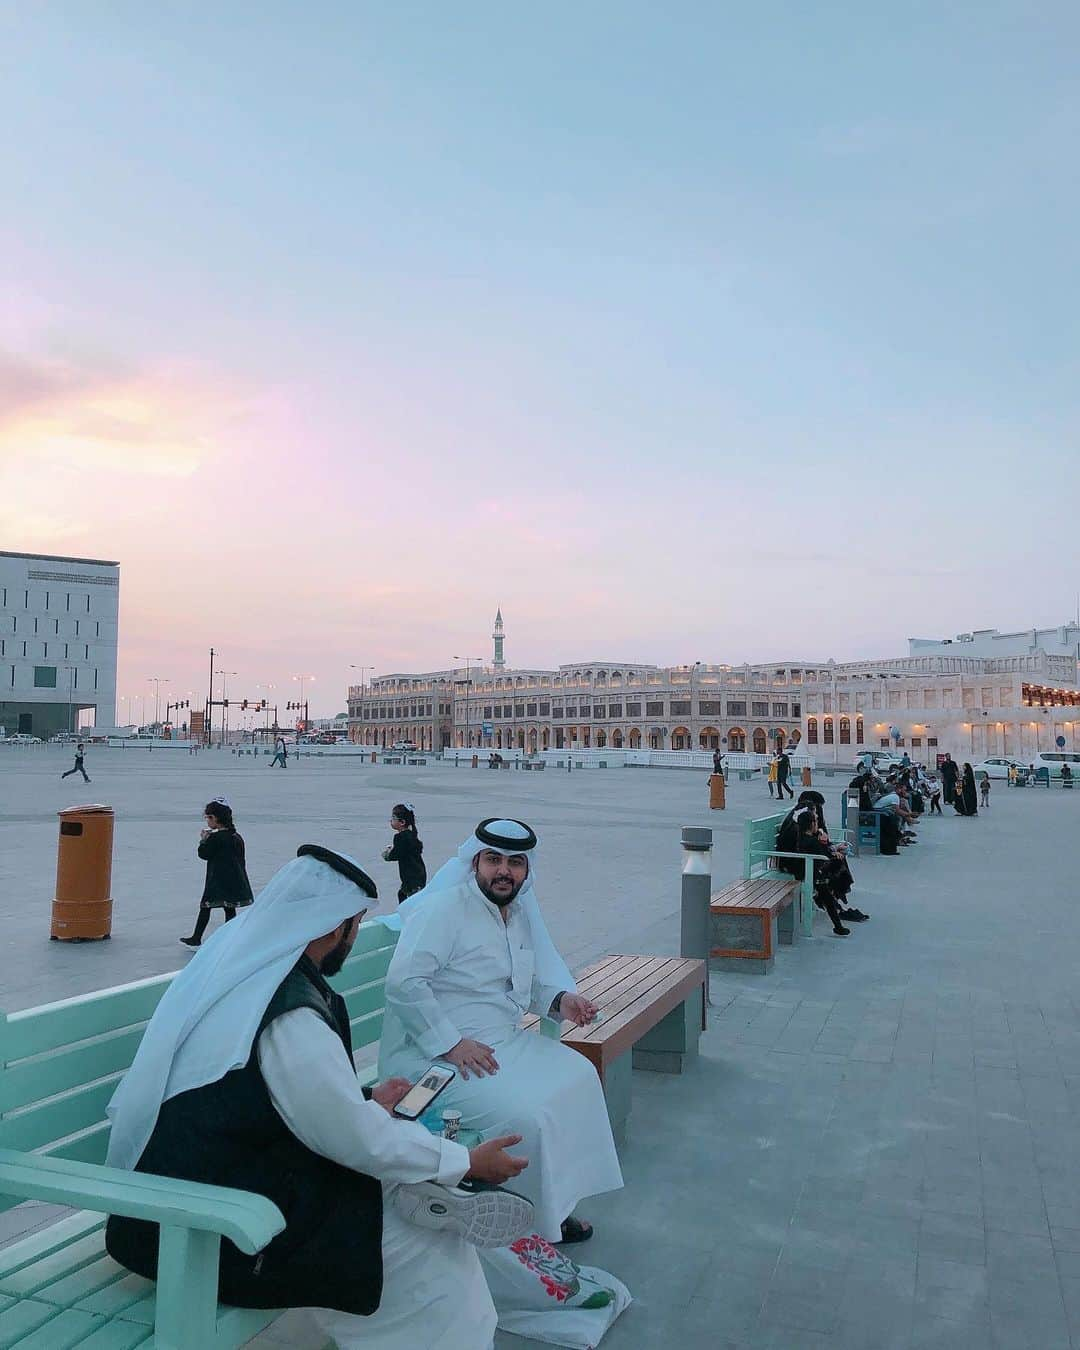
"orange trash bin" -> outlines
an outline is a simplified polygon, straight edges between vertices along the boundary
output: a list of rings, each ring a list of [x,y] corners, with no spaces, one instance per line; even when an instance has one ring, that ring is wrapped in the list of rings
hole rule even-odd
[[[710,809],[726,809],[726,792],[723,774],[712,774],[709,779],[709,801]]]
[[[812,781],[811,770],[809,766],[802,767],[801,776],[801,783],[803,787],[808,787],[812,786]]]
[[[58,811],[60,823],[55,896],[52,908],[51,940],[97,940],[110,938],[112,910],[111,882],[114,812],[111,806],[92,804]]]
[[[479,760],[478,754],[473,754],[471,758],[471,767],[475,769],[478,768]]]

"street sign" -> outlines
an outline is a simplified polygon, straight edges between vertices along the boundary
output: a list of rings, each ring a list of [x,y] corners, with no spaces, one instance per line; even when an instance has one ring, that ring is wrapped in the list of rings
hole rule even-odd
[[[484,721],[482,724],[482,733],[485,735],[489,735],[493,734],[493,722],[489,721]]]

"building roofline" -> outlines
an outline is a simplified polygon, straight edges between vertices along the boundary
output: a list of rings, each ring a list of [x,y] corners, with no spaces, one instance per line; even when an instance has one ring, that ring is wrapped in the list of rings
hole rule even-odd
[[[115,567],[121,566],[118,561],[76,557],[61,555],[50,555],[0,550],[0,557],[15,558],[30,560],[69,563],[87,565]]]

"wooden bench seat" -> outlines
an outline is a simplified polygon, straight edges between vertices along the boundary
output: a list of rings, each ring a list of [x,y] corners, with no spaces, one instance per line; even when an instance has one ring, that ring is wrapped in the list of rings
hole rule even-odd
[[[578,977],[578,990],[600,1007],[600,1020],[582,1029],[568,1021],[558,1024],[544,1018],[528,1017],[523,1025],[541,1029],[585,1056],[595,1067],[603,1085],[610,1119],[617,1142],[623,1143],[629,1112],[632,1068],[679,1074],[688,1058],[696,1057],[700,1033],[705,1027],[705,964],[702,960],[634,955],[610,955],[585,968]]]
[[[748,973],[766,974],[773,966],[775,949],[778,943],[790,944],[796,941],[796,901],[800,882],[785,874],[772,870],[755,877],[740,879],[712,895],[710,901],[710,967],[736,969]]]

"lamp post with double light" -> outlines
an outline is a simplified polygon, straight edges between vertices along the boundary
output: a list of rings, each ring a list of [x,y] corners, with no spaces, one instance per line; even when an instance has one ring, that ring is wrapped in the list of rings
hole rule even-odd
[[[472,748],[471,707],[470,699],[471,681],[471,672],[473,665],[482,666],[483,658],[474,656],[462,656],[454,655],[452,660],[465,662],[466,675],[465,710],[466,744],[468,748]]]

